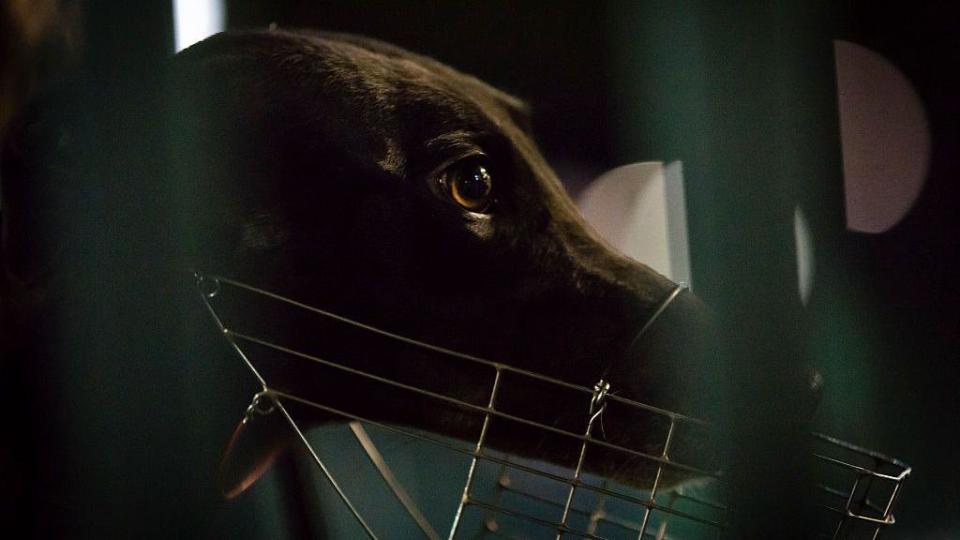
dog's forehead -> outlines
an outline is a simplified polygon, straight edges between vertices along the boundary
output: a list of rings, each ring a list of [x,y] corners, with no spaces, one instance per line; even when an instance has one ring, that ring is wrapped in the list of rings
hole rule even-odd
[[[445,150],[456,153],[472,145],[476,140],[493,133],[510,138],[528,124],[527,109],[521,101],[482,82],[435,60],[371,39],[345,35],[329,35],[319,38],[324,45],[318,52],[334,78],[333,84],[345,85],[355,98],[366,100],[365,112],[377,111],[373,116],[381,126],[369,126],[373,132],[382,126],[390,126],[389,132],[384,134],[385,155],[379,162],[385,169],[396,171],[403,168],[407,152],[436,153]]]
[[[403,100],[431,103],[442,109],[448,119],[451,115],[474,121],[477,116],[504,113],[511,118],[527,114],[527,107],[522,101],[493,87],[474,77],[460,72],[453,68],[433,59],[373,39],[345,34],[317,34],[316,39],[328,46],[326,55],[335,62],[341,62],[346,69],[352,69],[358,77],[366,78],[367,83],[384,90],[391,91]]]
[[[246,98],[253,106],[242,106],[241,116],[280,113],[291,131],[296,124],[314,122],[307,129],[326,131],[318,135],[328,144],[342,146],[350,154],[373,158],[385,169],[402,170],[408,153],[431,151],[430,142],[451,140],[450,134],[518,133],[526,126],[526,107],[521,101],[437,61],[379,41],[352,35],[309,32],[272,31],[268,32],[234,32],[218,35],[181,54],[192,84],[208,84],[221,88],[225,83],[245,86],[239,93],[250,93],[254,98]],[[227,88],[220,91],[226,95],[232,90]]]

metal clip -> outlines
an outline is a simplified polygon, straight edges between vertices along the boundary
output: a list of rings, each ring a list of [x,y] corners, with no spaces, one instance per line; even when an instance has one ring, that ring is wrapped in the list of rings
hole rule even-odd
[[[244,417],[244,423],[252,419],[256,416],[265,416],[273,413],[276,408],[276,404],[274,396],[268,390],[264,390],[254,395],[250,405],[247,408]]]
[[[591,416],[590,421],[591,425],[595,419],[603,412],[606,406],[606,398],[611,387],[609,383],[603,379],[600,379],[593,387],[593,393],[590,404],[590,409],[589,409]]]
[[[208,277],[201,272],[197,271],[194,274],[199,292],[206,298],[213,298],[220,292],[220,281],[217,279]]]

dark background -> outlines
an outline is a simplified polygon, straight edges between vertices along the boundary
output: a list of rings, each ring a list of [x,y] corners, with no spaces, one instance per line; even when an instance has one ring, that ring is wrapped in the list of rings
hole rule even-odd
[[[308,27],[366,34],[430,55],[531,102],[538,142],[574,194],[601,171],[633,161],[680,159],[684,162],[694,274],[700,294],[747,337],[732,345],[734,372],[751,390],[763,386],[763,378],[809,359],[823,371],[827,383],[815,428],[895,456],[914,466],[889,538],[948,537],[960,534],[960,473],[953,456],[960,454],[960,301],[958,239],[960,228],[960,160],[958,156],[960,41],[953,14],[947,7],[924,3],[731,3],[722,7],[692,2],[345,2],[228,0],[228,27]],[[849,232],[844,227],[842,180],[831,40],[840,38],[864,45],[887,57],[911,80],[927,108],[933,150],[926,186],[907,217],[890,231],[876,236]],[[148,68],[172,51],[171,11],[167,3],[80,1],[84,30],[79,65],[102,74]],[[807,212],[817,251],[817,276],[810,304],[804,308],[796,297],[792,210],[798,204]],[[733,389],[736,402],[775,422],[777,394]],[[761,464],[771,456],[745,447],[744,454]],[[784,350],[804,350],[800,359]]]

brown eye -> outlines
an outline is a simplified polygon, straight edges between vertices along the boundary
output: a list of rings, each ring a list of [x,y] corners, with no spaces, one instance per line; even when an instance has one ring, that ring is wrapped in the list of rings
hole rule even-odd
[[[480,213],[488,209],[492,201],[492,178],[488,168],[482,161],[471,159],[453,165],[441,176],[441,182],[450,198],[461,207],[469,211]]]

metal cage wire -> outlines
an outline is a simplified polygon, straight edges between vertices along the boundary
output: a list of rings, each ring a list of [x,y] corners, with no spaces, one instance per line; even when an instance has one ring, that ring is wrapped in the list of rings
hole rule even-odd
[[[347,420],[353,434],[393,496],[427,539],[442,538],[406,491],[367,432],[366,426],[420,441],[469,458],[461,495],[446,536],[450,540],[467,537],[516,537],[501,527],[503,520],[521,522],[555,537],[665,539],[720,537],[725,525],[725,507],[719,501],[679,490],[663,490],[660,483],[666,471],[680,471],[706,478],[718,478],[721,473],[671,459],[671,451],[677,429],[712,430],[711,426],[702,420],[615,395],[611,381],[599,380],[590,388],[429,344],[388,332],[247,284],[219,276],[196,273],[198,291],[214,323],[263,388],[254,397],[245,418],[276,413],[284,418],[340,500],[369,538],[379,538],[312,445],[291,412],[289,405],[309,407]],[[482,405],[355,368],[344,363],[291,348],[265,337],[238,331],[227,325],[215,303],[229,293],[247,295],[438,354],[488,368],[486,403]],[[253,346],[325,367],[483,417],[477,438],[468,448],[437,435],[383,422],[269,385],[247,350]],[[820,500],[816,503],[825,513],[822,538],[878,538],[882,530],[895,523],[893,508],[911,468],[895,459],[815,432],[815,460],[823,469],[818,476]],[[581,396],[587,420],[581,431],[574,432],[497,408],[505,375],[556,387]],[[568,471],[511,457],[490,449],[486,443],[492,421],[508,421],[578,443],[578,460]],[[593,434],[609,403],[658,416],[668,425],[656,454],[610,442]],[[649,490],[629,490],[603,479],[586,479],[583,464],[591,446],[646,461],[657,468]],[[485,513],[478,531],[464,531],[464,512],[471,507]],[[478,468],[483,463],[499,468],[492,485],[478,486]],[[536,481],[552,483],[553,490],[537,489]],[[552,509],[552,513],[528,511],[531,505]],[[520,507],[504,502],[509,498],[527,501]],[[678,288],[645,326],[677,295]]]

